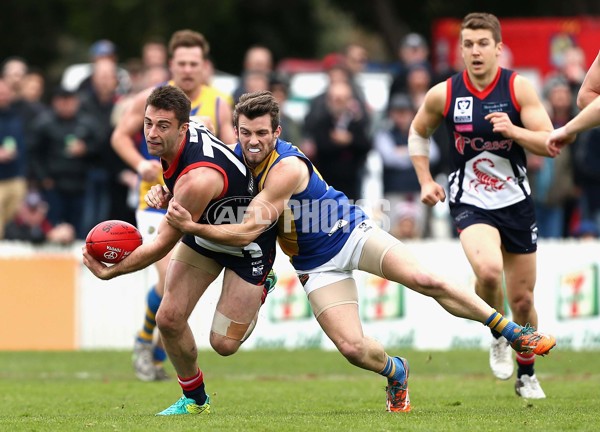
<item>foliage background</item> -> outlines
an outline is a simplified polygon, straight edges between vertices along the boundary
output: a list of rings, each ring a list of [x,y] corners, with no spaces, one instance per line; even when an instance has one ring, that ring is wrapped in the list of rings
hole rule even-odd
[[[184,28],[192,28],[205,34],[212,46],[212,57],[217,69],[236,74],[240,72],[243,52],[252,44],[266,44],[274,51],[276,60],[286,57],[320,58],[351,40],[359,40],[369,47],[372,60],[389,61],[395,59],[395,50],[401,37],[409,31],[417,31],[429,38],[431,23],[438,17],[462,17],[473,10],[473,2],[464,0],[428,0],[420,2],[393,0],[237,0],[179,0],[175,2],[167,0],[3,0],[0,21],[3,36],[0,40],[0,59],[15,55],[22,56],[32,65],[43,69],[52,83],[70,63],[86,61],[88,48],[96,39],[107,38],[118,44],[120,60],[139,56],[141,44],[149,36],[161,36],[166,42],[173,31]],[[505,0],[501,2],[486,2],[485,9],[501,17],[511,17],[600,15],[600,3],[596,0],[547,0],[543,2],[525,2],[518,0]]]

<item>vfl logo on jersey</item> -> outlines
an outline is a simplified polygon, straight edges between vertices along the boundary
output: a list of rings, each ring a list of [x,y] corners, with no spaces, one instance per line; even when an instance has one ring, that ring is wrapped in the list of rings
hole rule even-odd
[[[471,123],[473,118],[472,114],[473,108],[473,96],[467,97],[460,97],[456,98],[455,102],[454,111],[454,123]]]

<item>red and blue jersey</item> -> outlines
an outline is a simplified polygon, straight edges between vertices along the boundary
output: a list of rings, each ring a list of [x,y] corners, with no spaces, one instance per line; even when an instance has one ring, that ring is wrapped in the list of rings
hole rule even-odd
[[[173,192],[177,182],[183,175],[197,168],[206,167],[217,170],[223,175],[224,186],[220,195],[210,201],[197,223],[219,225],[242,222],[246,209],[252,199],[257,194],[254,180],[249,170],[238,156],[202,125],[190,121],[190,127],[175,159],[170,165],[161,159],[165,184]],[[197,252],[213,259],[224,267],[231,269],[243,279],[257,285],[261,285],[272,267],[275,255],[276,230],[274,225],[258,236],[255,241],[244,247],[228,246],[190,235],[185,235],[182,241]]]
[[[484,116],[494,112],[505,112],[515,126],[523,127],[520,116],[521,108],[516,98],[514,88],[515,72],[499,67],[496,77],[488,87],[482,90],[476,89],[470,81],[466,70],[455,75],[447,80],[446,104],[444,110],[445,124],[450,135],[452,171],[449,176],[449,189],[450,205],[461,204],[469,204],[484,209],[496,209],[510,206],[527,198],[531,193],[526,174],[526,157],[523,147],[513,140],[493,131],[493,126]]]

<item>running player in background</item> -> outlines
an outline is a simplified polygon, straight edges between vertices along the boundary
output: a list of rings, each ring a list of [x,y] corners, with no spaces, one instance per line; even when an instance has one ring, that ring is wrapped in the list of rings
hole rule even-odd
[[[199,119],[204,123],[210,122],[217,137],[227,144],[235,142],[232,123],[232,100],[230,96],[221,93],[217,90],[204,84],[204,61],[209,52],[209,45],[202,34],[189,30],[180,30],[173,34],[168,44],[169,68],[172,78],[166,84],[180,88],[190,100],[192,104],[191,113],[192,118]],[[164,214],[164,210],[149,209],[142,198],[153,184],[162,183],[162,172],[159,160],[148,153],[143,137],[144,108],[147,98],[155,87],[151,87],[136,95],[119,121],[112,136],[112,145],[121,158],[138,173],[140,178],[139,205],[136,213],[137,225],[146,243],[156,238],[159,224]],[[143,326],[136,336],[134,348],[133,363],[136,375],[140,380],[149,381],[167,379],[162,362],[167,358],[158,335],[154,336],[156,326],[155,317],[164,293],[165,273],[171,254],[156,262],[158,277],[157,284],[149,289],[146,302],[146,312]]]
[[[405,358],[389,356],[380,343],[364,335],[358,311],[358,294],[352,270],[359,269],[399,283],[424,295],[432,297],[450,314],[480,322],[504,335],[516,351],[546,354],[555,344],[555,338],[535,332],[530,326],[522,327],[508,320],[472,292],[453,285],[426,270],[400,241],[378,227],[359,207],[352,204],[346,196],[326,183],[306,156],[290,143],[280,140],[279,106],[270,92],[243,94],[234,111],[234,125],[239,141],[235,150],[252,170],[257,181],[259,193],[249,205],[243,223],[220,226],[193,223],[193,216],[175,199],[171,200],[166,217],[168,223],[181,231],[224,244],[240,247],[252,243],[259,233],[277,221],[279,242],[283,251],[289,256],[307,295],[317,321],[340,352],[351,364],[380,374],[387,378],[387,410],[393,412],[408,412],[411,408],[408,390],[408,362]],[[146,197],[149,206],[162,206],[169,198],[160,186],[154,186]]]
[[[83,263],[100,279],[106,280],[142,269],[173,252],[165,278],[165,294],[156,318],[166,350],[178,376],[183,395],[178,401],[157,415],[210,414],[210,400],[205,390],[203,375],[198,365],[196,344],[188,319],[199,299],[225,268],[221,292],[214,315],[210,335],[210,343],[217,353],[226,356],[235,353],[252,332],[258,319],[258,312],[264,300],[268,283],[273,283],[271,270],[275,256],[276,231],[273,227],[261,233],[254,242],[243,247],[232,247],[188,236],[169,226],[163,218],[154,241],[144,243],[121,262],[108,267],[96,260],[83,248]],[[148,98],[144,119],[144,128],[149,154],[160,158],[166,190],[192,215],[197,224],[236,222],[228,217],[239,214],[256,193],[254,179],[242,160],[203,126],[189,121],[190,101],[182,91],[172,85],[155,88]]]
[[[444,188],[433,180],[429,167],[429,137],[444,122],[453,144],[451,155],[454,170],[449,176],[449,200],[450,210],[464,251],[476,276],[475,291],[488,304],[504,314],[503,282],[514,321],[521,326],[530,323],[537,328],[538,318],[534,303],[534,289],[536,278],[537,229],[533,203],[526,174],[526,150],[538,155],[550,156],[544,144],[552,128],[549,116],[530,82],[515,72],[499,67],[499,58],[502,52],[501,25],[495,16],[487,13],[471,13],[462,22],[460,44],[466,70],[456,74],[429,90],[422,105],[413,121],[409,134],[409,151],[421,185],[421,200],[430,207],[447,198]],[[516,356],[517,369],[516,392],[522,398],[546,398],[534,371],[535,352],[518,352]],[[514,367],[509,343],[504,334],[492,329],[492,343],[490,353],[490,365],[495,377],[506,380],[512,376]]]

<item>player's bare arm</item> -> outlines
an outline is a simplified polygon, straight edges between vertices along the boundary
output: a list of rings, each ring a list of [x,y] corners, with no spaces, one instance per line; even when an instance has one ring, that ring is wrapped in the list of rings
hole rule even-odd
[[[532,153],[542,156],[552,156],[548,151],[546,145],[546,141],[553,128],[552,124],[546,110],[531,83],[521,76],[517,75],[514,82],[514,89],[517,101],[521,107],[520,117],[524,127],[520,127],[513,124],[506,113],[497,112],[486,115],[485,119],[489,121],[493,126],[493,131],[513,140]]]
[[[572,143],[580,132],[599,126],[600,126],[600,98],[596,98],[576,116],[572,119],[564,126],[555,130],[550,134],[546,144],[549,152],[555,155],[559,154],[562,148]]]
[[[446,88],[447,84],[444,82],[438,84],[428,91],[422,104],[413,120],[409,133],[409,151],[421,188],[421,201],[431,207],[440,201],[445,201],[445,192],[442,186],[435,182],[432,177],[429,165],[428,146],[428,140],[441,123],[443,119],[443,111],[446,101]]]
[[[118,276],[140,270],[161,259],[172,249],[182,236],[182,232],[169,225],[164,218],[160,223],[157,237],[154,241],[143,244],[132,252],[126,259],[110,267],[96,260],[83,248],[84,263],[99,279],[108,280]],[[175,187],[174,195],[193,220],[198,220],[211,199],[215,198],[222,193],[224,185],[223,177],[218,171],[211,168],[197,168],[182,176],[178,181]]]
[[[153,88],[149,88],[136,95],[123,114],[112,134],[111,141],[112,147],[119,156],[146,181],[154,181],[160,175],[161,171],[160,163],[155,160],[149,160],[145,159],[138,149],[133,137],[142,130],[144,117],[144,111],[146,100]]]
[[[580,109],[584,109],[586,107],[600,95],[600,51],[596,58],[586,74],[586,75],[578,93],[577,100],[577,104]]]
[[[284,159],[272,168],[267,177],[263,190],[253,199],[249,205],[242,223],[226,225],[226,229],[217,225],[199,224],[192,223],[191,216],[175,202],[170,203],[166,218],[168,222],[183,232],[205,238],[222,244],[241,247],[245,246],[254,240],[267,228],[279,218],[285,208],[290,197],[306,188],[308,182],[309,174],[306,164],[298,158],[290,157]]]
[[[219,135],[218,137],[223,143],[228,144],[236,143],[237,141],[232,123],[232,110],[229,104],[223,99],[219,105],[219,109],[217,114],[219,121]]]

